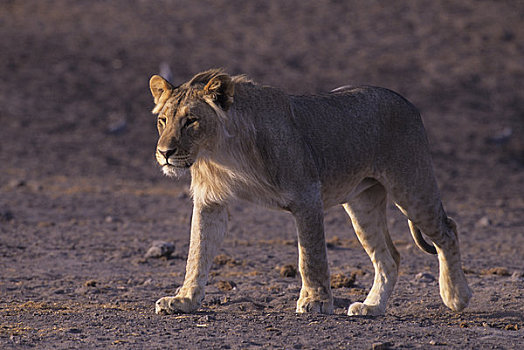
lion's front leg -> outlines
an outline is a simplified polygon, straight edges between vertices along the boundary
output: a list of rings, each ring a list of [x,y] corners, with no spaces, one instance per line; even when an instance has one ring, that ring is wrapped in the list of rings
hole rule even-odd
[[[316,205],[309,208],[295,211],[293,212],[296,222],[298,234],[299,268],[302,280],[302,286],[296,309],[296,313],[303,313],[307,312],[333,314],[333,299],[330,287],[330,277],[327,258],[327,252],[324,234],[323,219],[323,213],[321,205]]]
[[[200,306],[205,294],[204,289],[208,279],[208,274],[218,247],[222,240],[226,231],[227,225],[227,212],[224,205],[205,205],[194,202],[189,252],[187,261],[185,279],[183,285],[175,297],[166,297],[159,299],[156,303],[155,310],[157,314],[168,314],[180,312],[189,313],[197,310]]]

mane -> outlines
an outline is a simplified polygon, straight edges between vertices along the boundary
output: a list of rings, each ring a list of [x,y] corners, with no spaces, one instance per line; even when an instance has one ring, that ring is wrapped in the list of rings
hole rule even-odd
[[[215,68],[197,74],[186,84],[190,87],[194,87],[207,84],[206,83],[210,80],[218,76],[223,75],[227,75],[223,68]],[[244,74],[241,75],[231,76],[232,81],[236,84],[239,83],[249,83],[253,84],[255,83]]]
[[[201,98],[213,109],[219,118],[224,122],[227,118],[226,113],[209,97],[202,94],[203,87],[212,79],[221,76],[228,76],[222,68],[215,68],[197,74],[189,81],[175,88],[174,95],[177,104],[183,99]],[[238,75],[230,77],[233,84],[246,84],[257,85],[245,75]]]
[[[218,117],[219,123],[217,142],[212,151],[204,151],[191,168],[192,180],[191,190],[192,196],[207,204],[220,203],[232,197],[238,197],[244,188],[248,188],[254,198],[263,198],[266,203],[268,198],[277,203],[286,202],[282,193],[268,193],[268,189],[275,188],[274,184],[270,184],[271,178],[265,173],[269,170],[260,166],[265,163],[257,145],[257,133],[254,116],[257,107],[250,103],[257,97],[259,86],[244,75],[230,77],[235,84],[234,102],[229,110],[224,111],[210,99],[204,98],[205,102],[212,108]],[[189,88],[194,87],[199,87],[210,79],[224,73],[219,69],[214,69],[197,75],[187,83]]]

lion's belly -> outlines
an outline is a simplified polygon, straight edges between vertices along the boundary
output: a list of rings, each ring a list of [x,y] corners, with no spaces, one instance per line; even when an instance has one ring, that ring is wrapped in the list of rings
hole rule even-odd
[[[330,207],[348,202],[352,198],[360,193],[376,184],[376,180],[372,178],[360,176],[356,176],[352,178],[346,178],[338,180],[335,180],[322,184],[322,195],[323,205],[326,209]]]

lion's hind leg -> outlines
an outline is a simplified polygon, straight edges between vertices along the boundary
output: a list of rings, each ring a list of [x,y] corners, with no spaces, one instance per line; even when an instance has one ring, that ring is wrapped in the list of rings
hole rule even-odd
[[[373,316],[384,315],[387,301],[392,292],[397,279],[400,256],[392,242],[387,228],[386,213],[386,191],[382,185],[377,184],[358,195],[349,202],[343,205],[350,217],[355,231],[359,240],[372,261],[375,271],[374,283],[368,295],[363,303],[358,302],[351,304],[348,310],[348,315],[368,315]]]
[[[445,305],[454,311],[460,311],[467,306],[472,295],[463,271],[461,265],[461,259],[456,224],[451,218],[447,217],[442,209],[441,219],[438,226],[425,226],[422,224],[417,224],[421,229],[434,243],[437,251],[439,263],[439,287],[441,297]]]
[[[427,198],[407,198],[398,193],[394,197],[396,204],[412,223],[409,224],[419,228],[425,235],[431,239],[436,249],[438,255],[439,265],[439,281],[440,295],[445,305],[454,311],[460,311],[467,306],[472,295],[463,271],[461,265],[460,251],[456,225],[454,221],[447,216],[437,195]]]

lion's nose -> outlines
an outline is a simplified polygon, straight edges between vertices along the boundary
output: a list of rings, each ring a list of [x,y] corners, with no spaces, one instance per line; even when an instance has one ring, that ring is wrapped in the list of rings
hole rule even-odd
[[[168,159],[171,155],[175,153],[175,149],[170,149],[166,150],[158,149],[158,152],[166,158],[164,159]]]

